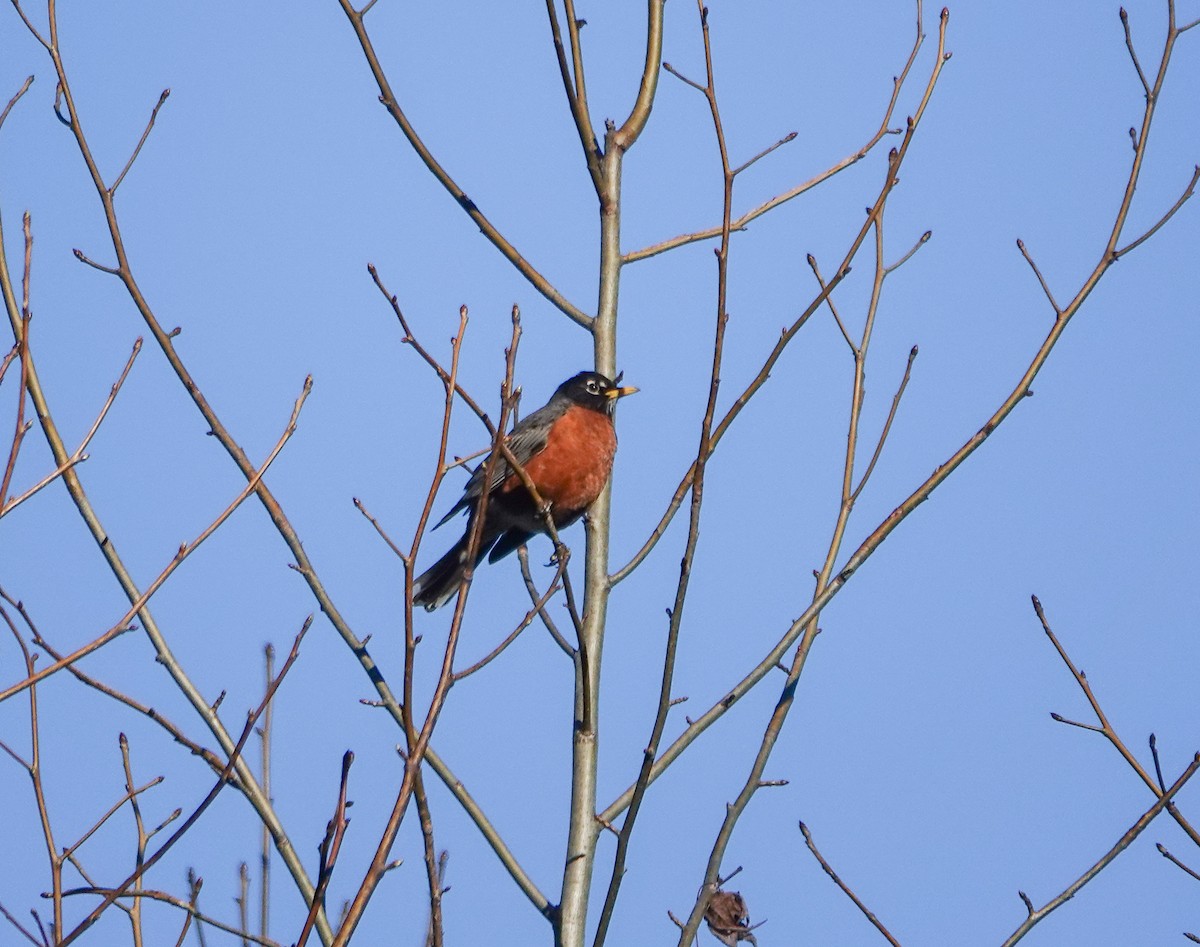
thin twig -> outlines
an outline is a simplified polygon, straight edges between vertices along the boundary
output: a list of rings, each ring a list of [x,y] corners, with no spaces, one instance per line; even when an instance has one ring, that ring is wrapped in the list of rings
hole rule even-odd
[[[1112,259],[1116,261],[1143,243],[1151,237],[1174,216],[1177,211],[1193,196],[1196,186],[1200,178],[1200,164],[1194,167],[1192,175],[1184,191],[1168,211],[1164,214],[1140,236],[1121,249],[1113,251]]]
[[[930,240],[932,236],[932,231],[926,230],[917,240],[912,247],[895,262],[884,267],[884,274],[889,275],[909,261],[916,252]]]
[[[296,943],[296,947],[304,947],[314,927],[319,913],[324,907],[325,895],[334,870],[344,836],[350,820],[346,817],[348,783],[349,771],[354,759],[354,753],[348,750],[343,755],[338,795],[333,816],[328,823],[325,835],[320,846],[320,864],[316,889],[313,900]]]
[[[1153,777],[1145,769],[1129,749],[1109,721],[1084,672],[1078,669],[1051,628],[1038,596],[1032,595],[1031,602],[1044,632],[1087,699],[1100,725],[1096,726],[1068,719],[1056,713],[1050,715],[1058,722],[1099,733],[1107,739],[1156,797],[1160,797],[1163,790]],[[1173,804],[1168,807],[1168,812],[1195,843],[1200,846],[1200,834]]]
[[[260,843],[260,934],[265,939],[269,933],[271,862],[271,839],[268,827],[264,822],[261,830]],[[260,785],[265,796],[272,802],[272,746],[274,734],[274,702],[268,702],[259,731],[261,747],[261,762]],[[268,642],[264,647],[264,688],[269,688],[273,679],[276,653],[273,643]]]
[[[164,891],[152,889],[143,889],[135,897],[141,899],[148,899],[170,905],[177,908],[196,921],[199,932],[201,923],[264,947],[283,947],[278,942],[269,938],[251,934],[235,926],[203,913],[195,905],[203,883],[202,879],[196,879],[196,883],[190,886],[191,893],[187,901]],[[64,897],[71,896],[107,897],[113,894],[117,889],[94,886],[88,886],[63,891]],[[128,891],[117,896],[121,898],[130,899],[135,896]]]
[[[404,563],[407,559],[407,555],[394,543],[383,529],[376,518],[368,511],[360,499],[356,497],[351,499],[356,509],[369,521],[383,541],[385,542],[394,554]]]
[[[892,404],[874,451],[866,469],[863,473],[859,482],[852,492],[850,500],[855,501],[861,493],[873,471],[880,456],[894,420],[902,397],[911,376],[912,367],[919,350],[915,344],[911,349],[907,359],[906,366],[901,382],[893,398]]]
[[[1200,881],[1200,874],[1186,865],[1175,856],[1160,843],[1156,843],[1156,848],[1163,856],[1196,880]]]
[[[796,138],[798,133],[794,131],[789,133],[771,145],[764,149],[742,164],[732,170],[731,174],[735,177],[750,167],[757,162],[782,146],[792,141]]]
[[[163,90],[158,101],[153,108],[147,124],[137,144],[125,165],[109,189],[109,194],[114,195],[125,177],[133,165],[153,128],[159,111],[170,95],[170,88]]]
[[[1062,312],[1062,308],[1057,302],[1039,268],[1030,255],[1023,240],[1018,238],[1016,242],[1019,250],[1033,271],[1046,296],[1057,316],[1061,316]]]
[[[1200,754],[1196,754],[1192,761],[1180,776],[1105,854],[1078,878],[1042,907],[1031,911],[1026,918],[1001,947],[1011,947],[1018,942],[1044,918],[1072,898],[1134,841],[1137,837],[1169,803],[1200,767]],[[1027,908],[1032,906],[1026,897]]]
[[[813,839],[810,831],[803,821],[799,821],[799,828],[802,833],[807,846],[817,860],[824,871],[880,933],[894,947],[900,947],[899,943],[873,912],[867,907],[840,877],[819,851]]]
[[[105,910],[127,891],[183,837],[199,819],[227,784],[245,745],[256,723],[298,657],[300,645],[311,623],[307,621],[294,641],[288,657],[261,704],[248,715],[246,723],[225,767],[212,788],[202,801],[177,830],[120,885],[108,892],[100,905],[95,908],[68,934],[60,941],[60,947],[66,947],[91,927]]]
[[[159,575],[133,603],[120,620],[102,635],[59,660],[0,692],[0,702],[106,645],[109,641],[130,630],[129,622],[135,616],[189,555],[214,533],[255,490],[260,480],[295,431],[298,416],[311,390],[312,380],[309,375],[293,408],[292,415],[284,432],[262,465],[235,499],[190,543],[183,543],[176,554]]]
[[[362,12],[357,11],[349,0],[337,0],[351,25],[380,93],[380,100],[420,159],[448,193],[478,226],[483,234],[500,252],[546,299],[578,325],[590,330],[593,318],[571,303],[527,260],[513,246],[450,175],[425,144],[402,109],[386,75],[366,29]]]
[[[822,276],[815,256],[810,253],[805,257],[808,264],[818,282],[819,288],[826,294],[825,301],[843,338],[851,351],[852,355],[857,355],[857,346],[851,338],[834,303],[832,293],[828,292],[826,284]]]
[[[893,88],[879,126],[864,145],[815,176],[766,201],[730,222],[734,231],[745,230],[748,224],[762,215],[816,187],[835,175],[865,158],[886,135],[898,133],[890,125],[900,94],[925,38],[918,11],[917,33],[911,50],[902,70],[892,81]],[[623,255],[622,260],[626,263],[636,262],[687,244],[720,236],[722,227],[716,226],[703,230],[680,235]]]
[[[111,386],[109,394],[93,423],[76,449],[67,459],[39,481],[21,494],[10,498],[7,502],[3,501],[4,490],[0,490],[0,518],[35,495],[74,466],[87,460],[88,456],[85,452],[113,405],[117,395],[123,386],[142,347],[142,337],[135,340],[130,356],[116,382]]]
[[[548,600],[561,588],[560,582],[567,563],[565,556],[558,564],[558,568],[545,593],[540,596],[513,630],[487,655],[468,667],[451,675],[454,683],[480,670],[495,659],[514,642],[521,632],[531,624],[535,617],[542,613]]]
[[[535,603],[542,599],[543,595],[537,589],[529,567],[528,551],[526,546],[520,546],[517,551],[522,576],[531,602]],[[568,657],[575,658],[575,648],[568,643],[557,627],[544,606],[539,610],[538,614],[552,639]]]
[[[12,96],[3,110],[0,114],[0,127],[2,127],[10,112],[23,95],[27,92],[34,80],[34,76],[30,75],[26,79],[18,91]]]
[[[32,944],[36,947],[50,947],[49,941],[44,938],[40,940],[29,931],[0,903],[0,913]]]
[[[449,375],[447,371],[420,342],[411,328],[398,303],[398,298],[384,286],[376,268],[373,264],[368,264],[368,271],[374,283],[391,307],[404,333],[403,342],[411,347],[435,372],[444,386],[449,380]],[[455,393],[483,423],[490,437],[494,437],[496,430],[486,413],[462,386],[455,381],[454,386]]]
[[[1122,6],[1119,10],[1119,16],[1122,23],[1127,50],[1142,86],[1144,93],[1148,98],[1151,93],[1151,89],[1137,56],[1131,34],[1128,13]]]

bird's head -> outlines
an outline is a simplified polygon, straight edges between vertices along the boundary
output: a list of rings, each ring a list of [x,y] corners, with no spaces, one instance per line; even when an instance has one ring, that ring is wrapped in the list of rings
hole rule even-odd
[[[611,414],[618,399],[637,392],[638,388],[631,386],[622,387],[616,382],[597,372],[585,371],[574,376],[561,384],[555,393],[555,399],[564,399],[590,409]]]

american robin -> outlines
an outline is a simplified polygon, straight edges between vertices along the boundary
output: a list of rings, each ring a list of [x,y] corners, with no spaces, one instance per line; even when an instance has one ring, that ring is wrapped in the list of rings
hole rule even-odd
[[[610,475],[617,442],[612,416],[617,400],[638,390],[634,387],[620,387],[604,375],[593,372],[582,372],[562,383],[546,405],[520,421],[505,440],[511,453],[526,472],[543,500],[548,503],[556,530],[576,522],[599,495]],[[467,567],[467,551],[480,499],[485,491],[489,497],[473,565],[477,565],[486,554],[490,563],[498,561],[529,540],[536,533],[545,531],[545,522],[528,489],[503,455],[494,459],[491,482],[484,484],[488,461],[477,466],[458,501],[434,528],[442,525],[461,510],[468,510],[468,522],[463,537],[413,583],[413,601],[430,612],[443,605],[456,593]]]

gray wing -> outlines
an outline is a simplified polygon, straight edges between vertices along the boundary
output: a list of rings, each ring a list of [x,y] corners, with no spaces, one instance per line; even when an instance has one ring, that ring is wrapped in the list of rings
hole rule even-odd
[[[558,410],[547,405],[523,419],[506,439],[509,450],[522,466],[543,450],[546,445],[551,421],[557,416]],[[441,526],[456,514],[472,505],[483,494],[483,483],[490,455],[474,469],[462,496],[451,509],[433,528]],[[488,491],[493,490],[505,481],[513,472],[506,458],[502,455],[496,459]]]

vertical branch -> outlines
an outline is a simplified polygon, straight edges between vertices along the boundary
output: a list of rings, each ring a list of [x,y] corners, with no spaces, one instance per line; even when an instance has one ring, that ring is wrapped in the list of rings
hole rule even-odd
[[[426,935],[426,947],[444,947],[444,938],[442,908],[442,898],[446,852],[442,851],[440,859],[436,850],[431,813],[422,775],[418,773],[414,791],[414,795],[423,839],[424,859],[426,867],[430,912]]]
[[[556,946],[581,947],[585,942],[588,901],[600,828],[596,815],[600,673],[608,600],[613,585],[608,573],[612,487],[610,479],[585,519],[587,537],[583,612],[575,664],[575,724],[573,729],[570,810],[561,899],[556,920]],[[633,110],[619,130],[613,121],[607,121],[598,195],[600,216],[600,250],[597,313],[591,323],[595,370],[613,379],[617,373],[617,322],[621,265],[621,186],[624,153],[634,144],[647,123],[655,98],[662,53],[664,0],[647,0],[646,54],[639,91]]]
[[[260,850],[260,936],[265,939],[269,936],[270,880],[271,870],[271,835],[265,822],[261,827]],[[270,804],[274,804],[271,788],[271,749],[273,734],[273,701],[267,705],[259,732],[261,743],[261,785],[263,794]],[[265,687],[269,688],[274,675],[275,648],[271,642],[264,647]]]
[[[720,244],[715,250],[717,273],[715,327],[709,389],[693,469],[688,532],[673,605],[668,611],[669,621],[658,706],[630,805],[620,831],[607,893],[599,921],[594,947],[603,947],[625,871],[625,863],[632,833],[644,795],[649,785],[651,771],[672,702],[671,696],[676,650],[695,553],[698,545],[707,461],[712,452],[712,436],[728,316],[726,307],[734,180],[738,171],[731,168],[715,89],[707,8],[698,0],[706,67],[706,83],[702,90],[709,108],[722,168],[722,223]]]
[[[0,482],[0,509],[4,508],[15,469],[16,460],[29,425],[25,420],[26,401],[30,362],[29,349],[29,334],[31,318],[30,303],[30,283],[32,251],[31,217],[26,212],[23,216],[24,256],[22,287],[22,301],[20,314],[21,330],[16,341],[16,346],[20,367],[20,384],[14,432],[7,461]],[[0,252],[4,252],[4,248],[0,246]]]
[[[611,478],[585,518],[586,544],[584,593],[578,650],[575,656],[575,696],[569,822],[560,904],[556,919],[556,946],[582,947],[586,933],[587,906],[599,829],[595,814],[598,758],[597,723],[599,708],[599,678],[610,585],[608,578],[611,496]],[[592,327],[595,369],[610,378],[616,377],[616,330],[621,262],[620,243],[620,217],[622,149],[615,146],[615,129],[610,121],[607,126],[600,205],[600,265],[598,310]]]
[[[144,863],[148,838],[142,817],[140,806],[133,779],[127,737],[122,732],[119,736],[119,745],[125,779],[125,791],[129,795],[136,833],[136,848],[135,867],[140,872]],[[129,911],[134,947],[142,947],[142,900],[140,896],[144,886],[140,873],[132,887],[133,897]]]
[[[60,855],[55,839],[45,795],[41,762],[40,724],[37,686],[29,686],[30,737],[31,745],[30,758],[27,762],[0,740],[0,747],[16,762],[25,769],[31,780],[38,817],[46,850],[51,879],[52,928],[56,944],[63,928],[62,903],[63,899],[62,868],[64,857]],[[35,656],[30,652],[12,619],[4,609],[0,607],[0,616],[11,631],[22,654],[27,677],[32,677],[34,673]]]

